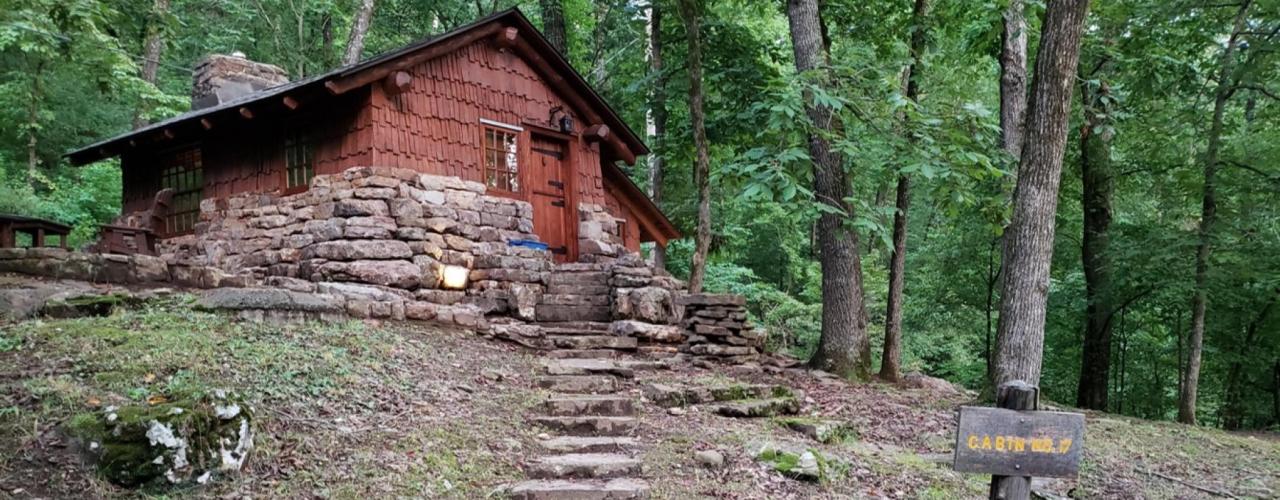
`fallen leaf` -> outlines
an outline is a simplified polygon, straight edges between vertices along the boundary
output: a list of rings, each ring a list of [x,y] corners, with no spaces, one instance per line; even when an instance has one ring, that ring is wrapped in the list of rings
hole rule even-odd
[[[160,404],[167,402],[167,398],[161,395],[153,395],[147,398],[147,403],[154,406]]]

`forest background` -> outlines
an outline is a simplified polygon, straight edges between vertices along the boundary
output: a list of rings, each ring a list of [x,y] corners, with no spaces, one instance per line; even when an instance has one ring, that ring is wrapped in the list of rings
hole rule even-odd
[[[518,6],[540,26],[559,15],[567,58],[635,130],[645,132],[655,153],[627,170],[636,182],[652,192],[687,238],[671,243],[663,262],[675,276],[689,278],[698,224],[697,154],[689,96],[691,59],[700,61],[707,150],[710,225],[704,287],[746,295],[755,321],[768,329],[770,346],[806,359],[818,347],[823,303],[817,221],[833,207],[814,198],[806,101],[830,108],[841,126],[825,133],[851,184],[841,220],[858,234],[870,351],[880,353],[884,335],[899,179],[908,178],[901,326],[902,371],[920,371],[977,389],[986,384],[999,319],[1003,228],[1008,224],[1017,159],[1001,148],[1001,54],[1010,0],[826,0],[820,3],[823,40],[830,54],[830,80],[796,72],[786,4],[777,1],[719,0],[691,3],[695,18],[668,0],[429,1],[425,0],[0,0],[0,211],[52,218],[74,225],[73,244],[85,244],[120,208],[120,172],[114,161],[73,168],[61,155],[74,148],[187,110],[192,68],[206,54],[242,51],[251,59],[280,65],[296,79],[324,72],[350,60],[352,32],[362,32],[353,57],[366,57],[444,32],[506,7]],[[1275,0],[1116,0],[1093,2],[1086,19],[1058,204],[1040,386],[1045,399],[1150,419],[1176,419],[1192,341],[1194,297],[1199,289],[1207,297],[1197,412],[1202,424],[1238,429],[1280,428],[1280,202],[1280,59],[1276,59],[1280,4]],[[1025,14],[1028,76],[1035,62],[1044,4],[1012,0]],[[1105,360],[1106,371],[1081,369],[1088,345]],[[693,56],[685,21],[692,19],[701,43]],[[909,96],[905,68],[914,67],[918,93]],[[1201,224],[1210,205],[1213,225]]]

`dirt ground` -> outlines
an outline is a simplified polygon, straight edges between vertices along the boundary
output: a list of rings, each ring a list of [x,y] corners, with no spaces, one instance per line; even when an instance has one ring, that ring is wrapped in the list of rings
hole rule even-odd
[[[181,298],[168,303],[119,312],[109,317],[26,321],[0,327],[0,498],[380,498],[385,497],[470,498],[499,497],[504,485],[522,478],[522,461],[534,457],[538,430],[524,421],[545,394],[533,388],[538,353],[479,337],[472,332],[405,323],[272,325],[247,323],[191,310]],[[706,407],[689,407],[678,415],[652,404],[641,404],[641,454],[655,498],[984,498],[987,477],[954,473],[950,468],[956,408],[972,396],[943,389],[908,389],[876,383],[852,384],[793,369],[774,373],[681,367],[638,373],[635,388],[648,383],[711,385],[738,382],[783,384],[805,392],[804,414],[848,420],[854,431],[847,439],[828,445],[814,443],[768,419],[733,419],[716,416]],[[137,491],[119,488],[97,477],[60,429],[72,416],[107,405],[145,404],[146,398],[197,388],[227,388],[253,402],[257,429],[256,448],[242,473],[199,488]],[[1048,482],[1045,490],[1080,498],[1208,498],[1215,492],[1243,497],[1274,497],[1280,490],[1280,440],[1275,435],[1239,434],[1089,413],[1086,452],[1079,480]],[[752,458],[753,445],[762,441],[797,442],[830,457],[827,478],[819,482],[793,481]],[[693,453],[714,448],[726,457],[725,467],[714,470],[697,465]]]

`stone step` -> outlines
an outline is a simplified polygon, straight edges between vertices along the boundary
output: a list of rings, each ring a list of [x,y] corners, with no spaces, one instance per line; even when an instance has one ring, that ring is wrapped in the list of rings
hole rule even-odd
[[[557,453],[614,453],[632,450],[638,446],[636,439],[629,437],[618,437],[602,436],[598,437],[586,436],[560,436],[538,442],[540,446],[547,451]]]
[[[618,351],[610,349],[559,349],[544,353],[543,355],[549,358],[562,359],[610,359],[618,357]]]
[[[800,402],[794,398],[778,398],[742,400],[716,406],[716,413],[726,417],[749,418],[770,417],[780,415],[793,415],[798,413],[800,408]]]
[[[560,396],[548,398],[544,403],[546,415],[557,416],[631,416],[635,414],[634,400],[630,397],[605,395],[606,396]]]
[[[631,434],[637,427],[637,419],[630,417],[602,417],[598,416],[576,417],[540,417],[531,417],[531,421],[552,431],[573,436],[622,436]]]
[[[608,479],[636,475],[641,473],[641,460],[619,454],[597,453],[583,453],[581,454],[568,454],[544,457],[528,463],[526,475],[533,479]]]
[[[550,294],[580,294],[607,295],[611,294],[612,288],[605,284],[556,284],[547,286],[545,293]]]
[[[610,303],[610,298],[608,294],[591,294],[569,293],[567,294],[545,294],[540,297],[538,304],[543,305],[585,306],[608,306]]]
[[[615,377],[607,375],[552,375],[537,378],[535,382],[537,387],[563,393],[610,393],[618,390],[618,385]]]
[[[600,336],[578,336],[550,335],[544,338],[554,347],[562,349],[607,349],[634,350],[638,345],[637,339],[630,337]]]
[[[612,314],[610,306],[606,305],[563,305],[542,303],[538,305],[535,312],[536,319],[540,322],[583,321],[607,321],[611,319]]]
[[[648,498],[650,488],[647,482],[638,479],[620,478],[606,481],[531,480],[515,484],[508,491],[511,499],[516,500],[639,500]]]
[[[553,271],[547,275],[547,283],[551,285],[568,284],[607,285],[610,277],[610,273],[603,271],[560,272]]]
[[[634,370],[623,365],[621,361],[602,359],[551,359],[542,361],[544,371],[550,375],[581,375],[604,374],[625,378],[634,378]]]
[[[540,330],[547,335],[613,335],[610,331],[610,323],[585,321],[568,321],[566,322],[542,322],[538,323]]]

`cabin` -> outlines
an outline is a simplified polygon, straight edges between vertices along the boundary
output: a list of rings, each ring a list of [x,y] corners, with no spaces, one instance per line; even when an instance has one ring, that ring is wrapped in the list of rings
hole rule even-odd
[[[160,245],[203,231],[202,208],[233,197],[258,194],[280,197],[308,192],[320,177],[337,175],[356,167],[388,167],[483,184],[484,195],[526,202],[532,207],[532,232],[558,262],[577,262],[601,231],[583,224],[602,208],[616,225],[604,231],[629,252],[639,252],[642,242],[663,245],[680,234],[662,212],[627,176],[620,164],[631,165],[649,151],[640,139],[517,9],[511,9],[437,36],[367,60],[292,83],[281,68],[248,60],[240,54],[210,56],[194,69],[191,112],[72,151],[67,157],[77,165],[119,156],[123,175],[123,217],[150,211],[158,193],[166,190],[167,210],[154,231]]]

